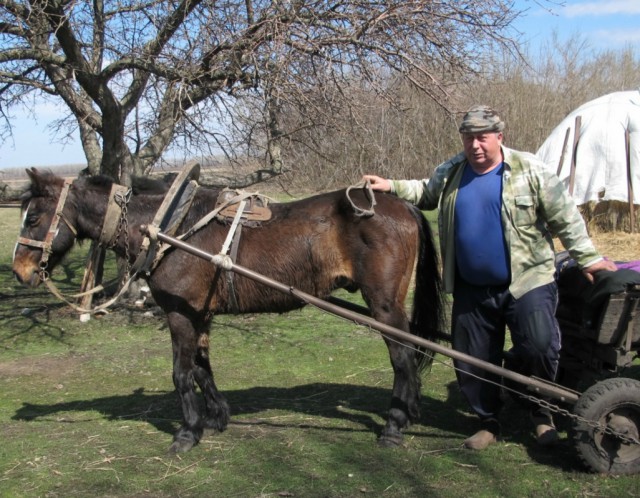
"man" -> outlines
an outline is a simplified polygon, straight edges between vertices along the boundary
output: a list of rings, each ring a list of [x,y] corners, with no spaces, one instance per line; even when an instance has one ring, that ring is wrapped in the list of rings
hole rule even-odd
[[[501,366],[505,339],[505,327],[509,328],[513,345],[511,352],[520,367],[518,372],[551,381],[555,380],[560,348],[560,332],[555,316],[557,292],[552,236],[557,236],[591,281],[596,271],[616,269],[615,264],[603,258],[595,249],[588,235],[584,221],[564,186],[534,155],[509,149],[502,144],[504,124],[496,112],[487,106],[474,106],[464,115],[460,128],[464,151],[438,166],[430,180],[389,180],[373,175],[364,175],[374,190],[393,193],[425,210],[439,209],[439,228],[445,292],[453,294],[452,319],[452,343],[453,349]],[[499,379],[481,369],[456,361],[456,372],[460,389],[481,421],[478,431],[463,442],[466,448],[480,450],[496,442],[500,432],[498,417],[501,405]],[[550,444],[558,438],[550,411],[535,406],[530,412],[539,444]]]

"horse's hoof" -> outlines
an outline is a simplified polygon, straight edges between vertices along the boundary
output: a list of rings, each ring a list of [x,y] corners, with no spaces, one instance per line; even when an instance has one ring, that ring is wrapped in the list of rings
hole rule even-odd
[[[184,453],[192,449],[194,445],[193,441],[183,440],[175,440],[170,447],[167,453],[171,456],[175,455],[179,453]]]
[[[211,430],[220,433],[224,432],[227,428],[228,422],[226,419],[221,421],[217,419],[207,419],[204,421],[203,428]]]
[[[378,440],[378,445],[385,448],[392,448],[401,446],[403,442],[403,437],[400,433],[400,435],[382,435]]]

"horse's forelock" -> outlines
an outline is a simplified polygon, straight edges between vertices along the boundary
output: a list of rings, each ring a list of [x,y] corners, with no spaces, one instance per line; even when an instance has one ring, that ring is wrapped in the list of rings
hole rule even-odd
[[[28,189],[22,196],[27,201],[34,197],[53,197],[57,196],[61,188],[64,183],[64,179],[58,176],[49,170],[37,170],[34,168],[31,170],[27,170],[28,175],[31,180],[31,183]]]

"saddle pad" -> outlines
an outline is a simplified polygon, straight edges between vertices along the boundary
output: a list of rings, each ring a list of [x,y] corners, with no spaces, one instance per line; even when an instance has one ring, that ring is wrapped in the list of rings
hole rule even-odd
[[[240,201],[244,200],[246,204],[241,216],[242,220],[255,221],[266,221],[271,219],[272,213],[268,205],[268,199],[260,194],[251,194],[225,189],[220,194],[216,202],[216,208],[220,208],[218,215],[224,218],[234,218],[240,205]]]

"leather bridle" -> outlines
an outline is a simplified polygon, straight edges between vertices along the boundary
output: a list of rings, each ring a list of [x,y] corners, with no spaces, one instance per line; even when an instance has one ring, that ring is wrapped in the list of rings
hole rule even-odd
[[[25,237],[19,236],[16,244],[39,248],[43,251],[41,257],[39,264],[40,272],[40,277],[43,282],[48,279],[47,267],[49,258],[52,252],[52,248],[53,242],[58,232],[60,220],[63,220],[75,236],[77,236],[77,231],[75,228],[63,213],[64,206],[73,180],[69,179],[65,179],[54,215],[44,240],[40,241]]]

